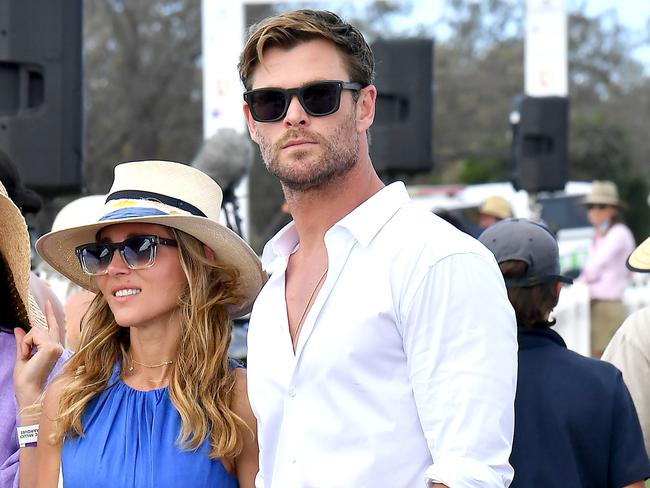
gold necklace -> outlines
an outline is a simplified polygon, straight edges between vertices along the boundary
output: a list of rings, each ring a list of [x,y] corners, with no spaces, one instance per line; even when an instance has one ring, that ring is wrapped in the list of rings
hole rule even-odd
[[[153,365],[149,365],[139,362],[135,360],[131,357],[130,359],[131,363],[129,368],[129,372],[132,372],[134,368],[134,363],[147,368],[156,368],[168,365],[170,365],[175,361],[173,360],[169,360],[161,362],[163,363]]]
[[[294,335],[294,351],[295,349],[295,343],[296,343],[305,318],[308,310],[316,293],[316,292],[324,279],[328,271],[328,267],[326,267],[322,274],[316,283],[311,293],[303,311],[301,315]]]

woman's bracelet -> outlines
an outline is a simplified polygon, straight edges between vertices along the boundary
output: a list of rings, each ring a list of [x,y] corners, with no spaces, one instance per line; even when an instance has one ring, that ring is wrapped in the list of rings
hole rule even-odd
[[[37,445],[39,429],[39,424],[31,424],[33,425],[19,426],[17,428],[18,440],[20,448],[30,447],[34,447]]]

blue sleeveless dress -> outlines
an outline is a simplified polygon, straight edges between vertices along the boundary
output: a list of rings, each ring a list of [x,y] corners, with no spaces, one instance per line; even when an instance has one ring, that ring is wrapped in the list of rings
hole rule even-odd
[[[209,458],[210,445],[207,439],[197,451],[186,451],[179,448],[176,441],[180,431],[181,419],[170,399],[167,387],[146,392],[133,389],[124,383],[119,376],[120,368],[116,365],[106,389],[88,404],[82,418],[85,437],[65,438],[62,449],[62,469],[65,488],[107,487],[136,488],[161,488],[185,486],[197,488],[238,488],[238,482],[224,467],[220,461]]]

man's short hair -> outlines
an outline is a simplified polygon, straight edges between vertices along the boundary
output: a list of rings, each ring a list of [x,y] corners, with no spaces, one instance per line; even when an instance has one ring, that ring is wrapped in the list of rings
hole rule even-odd
[[[342,54],[350,79],[345,81],[357,82],[365,86],[370,85],[374,79],[374,57],[370,48],[360,31],[350,24],[345,22],[337,15],[329,11],[302,9],[287,12],[267,18],[252,26],[249,31],[251,33],[240,56],[238,67],[240,78],[246,90],[252,89],[252,74],[256,67],[263,62],[263,55],[265,50],[272,47],[279,47],[283,49],[290,49],[304,42],[321,39],[332,42]]]
[[[555,320],[548,320],[548,316],[558,303],[559,295],[555,282],[551,283],[544,283],[533,286],[525,287],[508,287],[507,292],[509,300],[512,305],[515,312],[518,325],[530,328],[536,328],[550,326],[554,324]],[[527,263],[517,260],[508,260],[498,263],[505,280],[517,280],[526,276],[528,267]]]

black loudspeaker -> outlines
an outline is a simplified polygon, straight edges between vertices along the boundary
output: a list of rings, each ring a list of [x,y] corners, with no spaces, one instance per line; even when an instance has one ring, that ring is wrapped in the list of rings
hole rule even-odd
[[[568,171],[568,99],[564,97],[539,97],[519,96],[514,99],[511,120],[513,130],[512,147],[513,171],[513,187],[533,193],[544,191],[552,191],[563,190],[567,181]]]
[[[4,151],[18,168],[25,185],[47,195],[80,191],[82,175],[82,0],[0,0],[0,150]]]
[[[433,137],[433,93],[432,89],[433,67],[433,41],[429,39],[397,39],[395,40],[378,40],[372,45],[376,66],[376,74],[375,85],[378,91],[375,120],[370,130],[371,138],[370,154],[375,168],[379,174],[414,174],[431,172],[433,165],[432,147]]]

